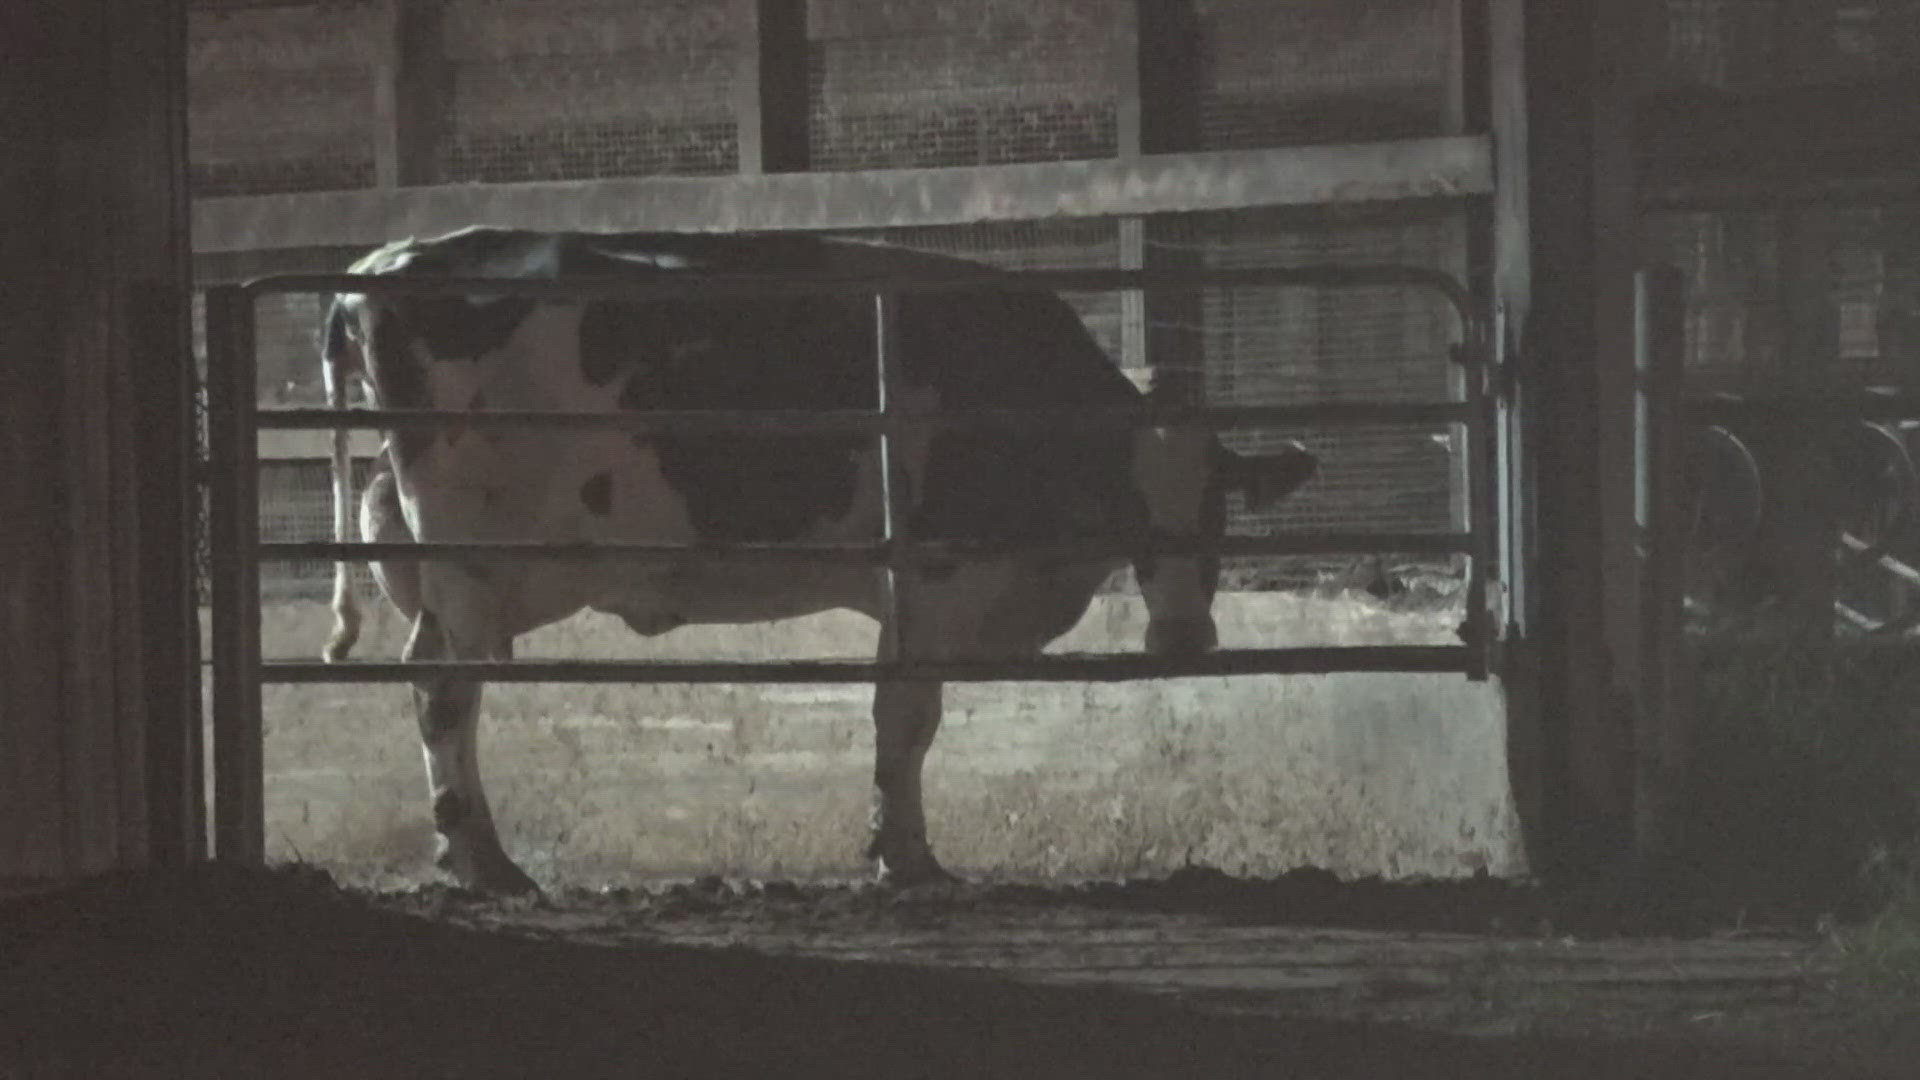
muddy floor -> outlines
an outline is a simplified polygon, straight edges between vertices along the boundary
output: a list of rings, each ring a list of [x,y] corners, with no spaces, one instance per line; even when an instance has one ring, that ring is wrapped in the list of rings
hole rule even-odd
[[[1817,935],[1688,927],[1683,932],[1622,934],[1606,920],[1490,879],[1426,886],[1343,884],[1316,873],[1248,883],[1198,869],[1152,883],[1057,889],[973,885],[893,893],[870,887],[698,882],[636,890],[557,890],[538,900],[496,904],[438,886],[387,895],[340,891],[319,871],[213,869],[107,880],[0,905],[0,1077],[850,1076],[923,1077],[1912,1077],[1920,1074],[1920,1021],[1851,1002],[1833,989],[1834,955]]]

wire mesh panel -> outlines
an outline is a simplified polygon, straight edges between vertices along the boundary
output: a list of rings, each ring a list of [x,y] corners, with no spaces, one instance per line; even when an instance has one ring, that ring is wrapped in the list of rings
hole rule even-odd
[[[373,121],[376,5],[365,3],[334,4],[230,11],[191,10],[188,17],[188,67],[190,187],[195,197],[370,187],[374,174]]]
[[[1908,207],[1805,209],[1802,221],[1825,238],[1815,266],[1800,268],[1787,279],[1822,282],[1826,296],[1813,307],[1824,310],[1821,355],[1806,357],[1789,355],[1784,324],[1783,235],[1789,221],[1779,211],[1705,211],[1648,215],[1645,228],[1649,257],[1682,267],[1687,277],[1687,379],[1690,392],[1763,393],[1778,386],[1786,368],[1812,364],[1836,392],[1871,385],[1913,385],[1916,381],[1916,346],[1920,344],[1920,213]]]
[[[323,459],[263,460],[258,485],[260,504],[260,539],[265,542],[331,539],[333,535],[333,504],[329,464]],[[277,560],[261,564],[260,587],[262,601],[325,600],[331,593],[335,564],[320,560]],[[352,583],[364,596],[371,597],[376,588],[364,562],[352,564]],[[353,463],[354,491],[363,491],[371,474],[372,462],[361,458]],[[358,538],[358,506],[354,510],[354,538]]]
[[[1044,4],[1007,0],[941,0],[937,3],[908,3],[897,0],[809,0],[809,58],[810,126],[814,167],[827,170],[965,165],[1107,157],[1116,153],[1115,98],[1116,23],[1111,5],[1097,0],[1059,0]]]
[[[1654,47],[1637,52],[1655,66],[1658,82],[1718,89],[1769,88],[1788,83],[1854,82],[1913,72],[1920,64],[1920,5],[1908,0],[1666,0],[1656,8]]]
[[[1777,223],[1774,215],[1766,212],[1690,212],[1649,216],[1643,227],[1651,257],[1683,269],[1687,302],[1686,379],[1693,392],[1743,392],[1753,388],[1761,373],[1778,368],[1781,343]]]
[[[1450,5],[1442,0],[1378,0],[1369,4],[1343,0],[1199,0],[1195,5],[1201,38],[1202,66],[1200,150],[1285,146],[1320,141],[1353,141],[1440,134],[1446,117],[1449,27],[1442,23]]]
[[[440,151],[440,166],[446,182],[506,182],[639,175],[726,174],[739,162],[731,88],[743,33],[741,5],[680,0],[455,0],[446,9],[444,28],[452,94],[449,134]]]
[[[1451,347],[1460,333],[1449,306],[1437,295],[1405,289],[1368,288],[1332,290],[1225,289],[1208,291],[1203,306],[1204,387],[1209,404],[1441,400],[1448,398],[1453,370]],[[1242,450],[1257,451],[1284,437],[1301,438],[1322,457],[1322,473],[1271,517],[1243,516],[1235,524],[1248,528],[1280,525],[1439,532],[1450,527],[1450,446],[1438,430],[1390,427],[1228,433],[1225,440]],[[1466,223],[1459,212],[1411,220],[1307,226],[1283,213],[1247,211],[1189,216],[1159,231],[1159,243],[1197,248],[1208,267],[1334,263],[1397,263],[1446,269],[1459,258]]]

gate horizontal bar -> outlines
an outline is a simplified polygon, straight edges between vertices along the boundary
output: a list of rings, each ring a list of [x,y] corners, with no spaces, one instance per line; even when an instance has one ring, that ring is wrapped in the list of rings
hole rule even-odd
[[[640,434],[875,434],[886,428],[943,427],[998,425],[1084,430],[1126,426],[1203,427],[1219,429],[1247,426],[1441,425],[1464,421],[1471,406],[1462,402],[1327,402],[1302,404],[1169,408],[1117,407],[893,411],[889,420],[872,410],[677,410],[596,412],[520,410],[331,409],[323,408],[262,409],[256,413],[259,430],[401,429],[459,426],[478,428],[617,428]]]
[[[887,662],[835,660],[732,662],[694,661],[484,661],[372,662],[271,661],[260,664],[262,682],[285,684],[407,682],[433,677],[461,677],[492,682],[818,684],[910,680],[953,682],[1016,682],[1049,681],[1112,682],[1162,678],[1271,674],[1319,674],[1339,672],[1401,672],[1464,673],[1473,664],[1472,649],[1464,645],[1441,646],[1360,646],[1223,650],[1191,657],[1163,658],[1138,655],[1062,654],[1012,660]]]
[[[458,276],[406,277],[373,274],[315,273],[270,275],[250,280],[240,287],[250,295],[308,292],[391,295],[453,295],[510,296],[564,300],[603,299],[747,299],[783,296],[970,291],[1089,292],[1146,289],[1188,289],[1218,287],[1362,288],[1367,287],[1417,287],[1442,294],[1465,321],[1473,309],[1466,289],[1449,274],[1432,268],[1392,264],[1324,264],[1306,267],[1256,267],[1175,269],[986,270],[945,274],[873,274],[709,273],[675,270],[644,278],[585,274],[552,279],[516,279]]]
[[[1724,423],[1732,422],[1789,423],[1820,419],[1853,419],[1875,421],[1920,419],[1920,393],[1900,391],[1845,394],[1742,398],[1706,397],[1687,400],[1681,408],[1688,421]]]
[[[256,549],[261,560],[423,560],[441,558],[524,558],[534,560],[636,560],[673,562],[688,559],[817,562],[879,565],[897,550],[907,563],[934,563],[1015,555],[1038,560],[1129,558],[1142,554],[1248,556],[1361,553],[1442,554],[1473,553],[1472,533],[1299,532],[1266,536],[1227,536],[1216,538],[1158,538],[1133,541],[1102,539],[1037,545],[1013,541],[921,540],[896,548],[884,542],[701,543],[383,542],[342,543],[325,541],[263,542]]]

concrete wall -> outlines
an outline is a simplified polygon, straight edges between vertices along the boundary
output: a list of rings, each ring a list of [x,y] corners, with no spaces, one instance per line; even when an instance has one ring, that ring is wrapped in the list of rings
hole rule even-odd
[[[946,690],[947,719],[927,766],[928,806],[936,848],[952,869],[970,876],[1036,881],[1165,873],[1189,861],[1257,875],[1309,864],[1347,875],[1515,874],[1523,868],[1505,770],[1505,726],[1500,688],[1455,676],[1354,674],[1112,684],[953,685]],[[868,687],[491,686],[484,703],[482,762],[509,851],[541,879],[593,883],[703,874],[835,878],[861,875],[871,744]],[[348,879],[395,884],[427,876],[431,831],[421,759],[405,687],[267,687],[267,838],[272,859],[308,859]],[[762,627],[683,630],[650,642],[591,615],[522,638],[519,656],[863,656],[873,647],[873,623],[852,614],[834,613]],[[1445,643],[1458,612],[1393,612],[1364,597],[1226,594],[1217,605],[1225,644]],[[1056,649],[1137,650],[1144,619],[1134,598],[1107,596]],[[314,656],[330,622],[323,604],[295,604],[266,611],[267,656]],[[395,656],[406,630],[383,604],[361,656]]]

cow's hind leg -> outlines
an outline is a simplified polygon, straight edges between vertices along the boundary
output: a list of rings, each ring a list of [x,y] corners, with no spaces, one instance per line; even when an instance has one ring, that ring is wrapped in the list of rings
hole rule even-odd
[[[877,682],[874,695],[875,753],[868,854],[880,883],[901,887],[954,880],[932,854],[928,839],[922,788],[922,767],[942,719],[943,683],[925,680],[894,680]],[[949,644],[938,631],[953,609],[942,586],[917,575],[901,574],[898,580],[898,608],[903,620],[898,634],[883,615],[877,654],[883,662],[895,659],[903,649],[908,655],[937,660]]]
[[[894,680],[877,683],[874,696],[875,746],[874,791],[870,820],[871,840],[868,853],[880,882],[900,887],[953,879],[933,855],[928,841],[921,782],[922,767],[941,720],[943,688],[942,682]]]
[[[1079,621],[1111,567],[1102,564],[1041,568],[1005,562],[966,565],[939,576],[901,575],[899,604],[904,620],[898,640],[906,654],[926,661],[1032,657]],[[876,745],[870,855],[882,883],[906,886],[954,879],[934,857],[928,839],[922,788],[922,767],[942,719],[942,682],[897,680],[876,685],[874,701]],[[880,654],[883,660],[892,657],[894,636],[883,624]]]
[[[477,730],[483,683],[469,679],[433,677],[415,682],[413,692],[429,782],[437,841],[436,863],[464,885],[490,893],[517,894],[539,891],[537,885],[503,852],[487,801],[479,770]],[[453,640],[430,610],[419,612],[404,656],[409,661],[503,656],[511,646],[497,643],[492,649],[468,647]]]

